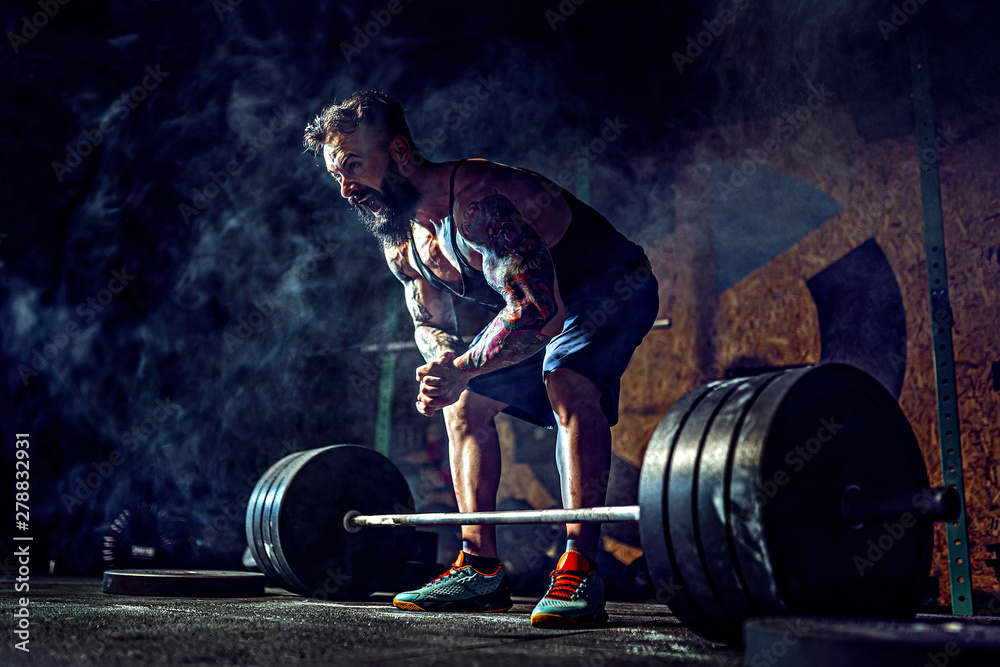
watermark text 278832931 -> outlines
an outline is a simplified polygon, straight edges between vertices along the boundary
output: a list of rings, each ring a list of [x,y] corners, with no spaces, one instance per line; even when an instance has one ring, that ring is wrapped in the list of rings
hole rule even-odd
[[[26,433],[17,433],[15,441],[14,496],[15,523],[16,533],[12,539],[18,544],[14,551],[18,567],[14,586],[15,592],[26,594],[30,589],[30,542],[33,538],[28,534],[30,518],[30,436]],[[17,599],[14,614],[14,625],[12,632],[19,641],[15,643],[15,648],[29,653],[30,629],[30,599],[26,595]]]

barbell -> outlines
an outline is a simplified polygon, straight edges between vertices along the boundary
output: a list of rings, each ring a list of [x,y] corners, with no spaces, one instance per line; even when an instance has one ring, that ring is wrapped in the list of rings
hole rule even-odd
[[[247,507],[246,530],[250,551],[261,570],[296,593],[319,598],[356,599],[377,591],[404,561],[415,526],[494,524],[638,522],[644,555],[659,599],[686,625],[703,636],[716,641],[739,642],[742,622],[756,615],[799,614],[912,617],[925,596],[931,560],[934,521],[955,519],[963,509],[955,489],[931,489],[920,449],[908,421],[890,394],[872,376],[845,364],[827,364],[714,382],[689,391],[666,412],[649,442],[640,474],[638,506],[496,512],[416,514],[405,478],[389,460],[370,449],[352,445],[335,445],[288,455],[272,465],[256,484]]]

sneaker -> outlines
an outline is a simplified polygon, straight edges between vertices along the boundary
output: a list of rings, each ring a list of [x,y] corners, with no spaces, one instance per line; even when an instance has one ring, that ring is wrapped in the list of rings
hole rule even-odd
[[[605,609],[604,586],[603,582],[584,555],[575,551],[568,551],[559,559],[556,569],[550,573],[551,583],[545,595],[538,603],[532,612],[530,619],[532,626],[550,628],[570,628],[593,627],[606,623],[607,617]]]
[[[403,592],[396,595],[393,601],[394,606],[400,609],[412,611],[461,612],[500,612],[509,610],[513,605],[511,597],[511,586],[505,570],[501,564],[493,573],[483,573],[464,563],[465,553],[461,552],[450,569],[418,590]]]

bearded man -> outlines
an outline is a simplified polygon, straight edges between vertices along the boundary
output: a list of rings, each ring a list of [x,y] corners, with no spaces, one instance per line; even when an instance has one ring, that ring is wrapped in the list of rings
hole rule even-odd
[[[611,455],[611,427],[617,422],[620,379],[634,351],[653,324],[658,308],[657,284],[642,248],[626,239],[605,218],[553,182],[534,172],[479,159],[434,163],[423,157],[415,146],[400,103],[377,91],[363,91],[327,108],[305,129],[304,145],[322,158],[344,196],[382,245],[388,267],[402,284],[418,347],[427,363],[417,369],[417,410],[428,417],[442,410],[449,439],[450,464],[459,512],[495,511],[500,478],[500,450],[494,418],[502,412],[557,430],[557,454],[564,508],[600,505],[604,500]],[[495,526],[462,526],[463,548],[451,568],[422,588],[395,596],[395,607],[416,611],[507,611],[512,605],[509,580],[497,554]],[[531,614],[531,625],[545,627],[591,627],[606,621],[604,588],[596,566],[600,524],[568,524],[566,550],[552,573],[550,586]],[[456,296],[490,308],[497,315],[469,346],[459,337],[453,300]]]

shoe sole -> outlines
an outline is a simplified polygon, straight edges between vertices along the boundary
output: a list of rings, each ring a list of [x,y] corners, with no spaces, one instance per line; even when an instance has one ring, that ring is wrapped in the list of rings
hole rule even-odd
[[[601,609],[593,618],[587,619],[581,619],[563,616],[556,614],[543,613],[532,615],[530,619],[530,623],[532,627],[563,629],[593,628],[605,625],[608,621],[608,617],[605,611]]]
[[[466,609],[459,608],[440,610],[427,609],[412,602],[394,600],[393,604],[396,608],[407,611],[432,612],[436,611],[445,613],[449,612],[468,613],[497,613],[509,611],[513,606],[513,604],[496,608],[482,609],[484,608],[474,609],[470,608]]]

